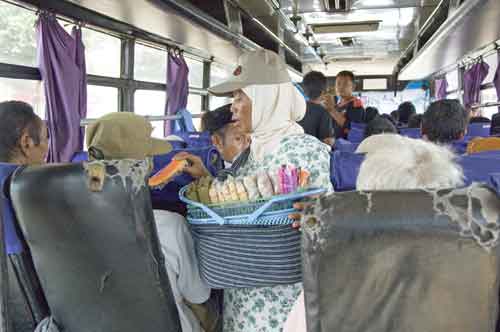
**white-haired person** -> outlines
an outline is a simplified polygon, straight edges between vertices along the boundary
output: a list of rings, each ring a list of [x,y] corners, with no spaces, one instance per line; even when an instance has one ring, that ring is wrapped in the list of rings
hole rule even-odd
[[[365,159],[361,165],[355,188],[360,191],[387,190],[435,189],[442,188],[453,188],[463,185],[463,172],[461,168],[456,162],[456,155],[448,148],[428,141],[409,138],[394,134],[381,134],[368,137],[361,143],[356,152],[365,154]],[[306,323],[304,297],[302,293],[293,308],[285,324],[283,332],[307,332]]]

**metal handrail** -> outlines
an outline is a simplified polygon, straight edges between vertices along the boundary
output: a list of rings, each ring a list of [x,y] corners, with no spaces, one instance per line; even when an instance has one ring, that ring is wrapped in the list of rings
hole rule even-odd
[[[150,122],[157,121],[174,120],[178,120],[182,119],[182,116],[178,115],[173,115],[175,116],[169,115],[171,116],[143,116],[146,120]],[[90,118],[86,119],[82,119],[80,122],[80,126],[83,127],[87,126],[94,122],[98,120],[98,119],[93,118]],[[201,118],[203,114],[193,114],[192,117],[195,118]]]

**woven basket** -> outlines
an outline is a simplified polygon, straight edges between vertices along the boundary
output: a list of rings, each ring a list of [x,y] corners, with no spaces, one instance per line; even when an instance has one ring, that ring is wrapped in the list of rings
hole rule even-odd
[[[214,289],[260,287],[301,282],[302,277],[301,268],[300,233],[289,225],[294,221],[287,217],[294,211],[293,203],[303,198],[325,192],[323,188],[274,197],[268,200],[260,200],[255,202],[217,205],[204,205],[198,202],[193,202],[185,197],[186,186],[180,192],[180,199],[188,205],[188,219],[195,243],[201,274],[209,286]]]

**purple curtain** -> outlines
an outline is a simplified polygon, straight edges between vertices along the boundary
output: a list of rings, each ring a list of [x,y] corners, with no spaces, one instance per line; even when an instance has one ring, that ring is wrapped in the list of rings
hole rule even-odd
[[[37,23],[37,39],[38,63],[44,85],[46,100],[46,113],[50,138],[48,162],[69,162],[74,154],[83,149],[84,130],[80,126],[80,120],[86,117],[87,109],[87,90],[84,46],[82,42],[81,27],[74,27],[71,36],[61,27],[53,14],[41,13]]]
[[[489,65],[482,61],[475,64],[468,70],[464,74],[464,105],[467,109],[472,105],[479,103],[480,99],[480,89],[482,81],[486,78],[489,70]]]
[[[497,94],[497,100],[500,100],[500,58],[499,56],[499,61],[497,69],[494,77],[494,81],[493,81]],[[500,108],[499,109],[500,111]]]
[[[447,90],[448,84],[446,78],[441,79],[435,80],[435,96],[436,100],[441,100],[446,98],[447,94]]]
[[[186,108],[189,90],[189,84],[188,80],[189,68],[182,54],[177,55],[168,53],[167,78],[167,93],[168,99],[165,112],[165,115],[175,115],[178,111]],[[165,121],[164,133],[166,137],[173,132],[174,125],[175,121]]]

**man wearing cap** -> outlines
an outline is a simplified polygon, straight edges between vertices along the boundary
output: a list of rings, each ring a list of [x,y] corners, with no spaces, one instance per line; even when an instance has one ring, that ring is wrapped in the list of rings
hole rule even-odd
[[[202,305],[208,301],[211,291],[201,279],[196,258],[193,240],[184,217],[176,213],[160,210],[154,210],[154,214],[159,238],[165,258],[165,263],[173,294],[176,300],[183,332],[202,332],[202,326],[205,332],[213,331],[216,325],[217,316],[214,310],[211,314],[208,306]],[[150,123],[143,117],[126,112],[111,113],[99,119],[87,128],[87,143],[90,159],[144,159],[170,152],[173,147],[166,141],[150,137],[153,129]],[[201,321],[196,318],[201,316],[205,316]]]

